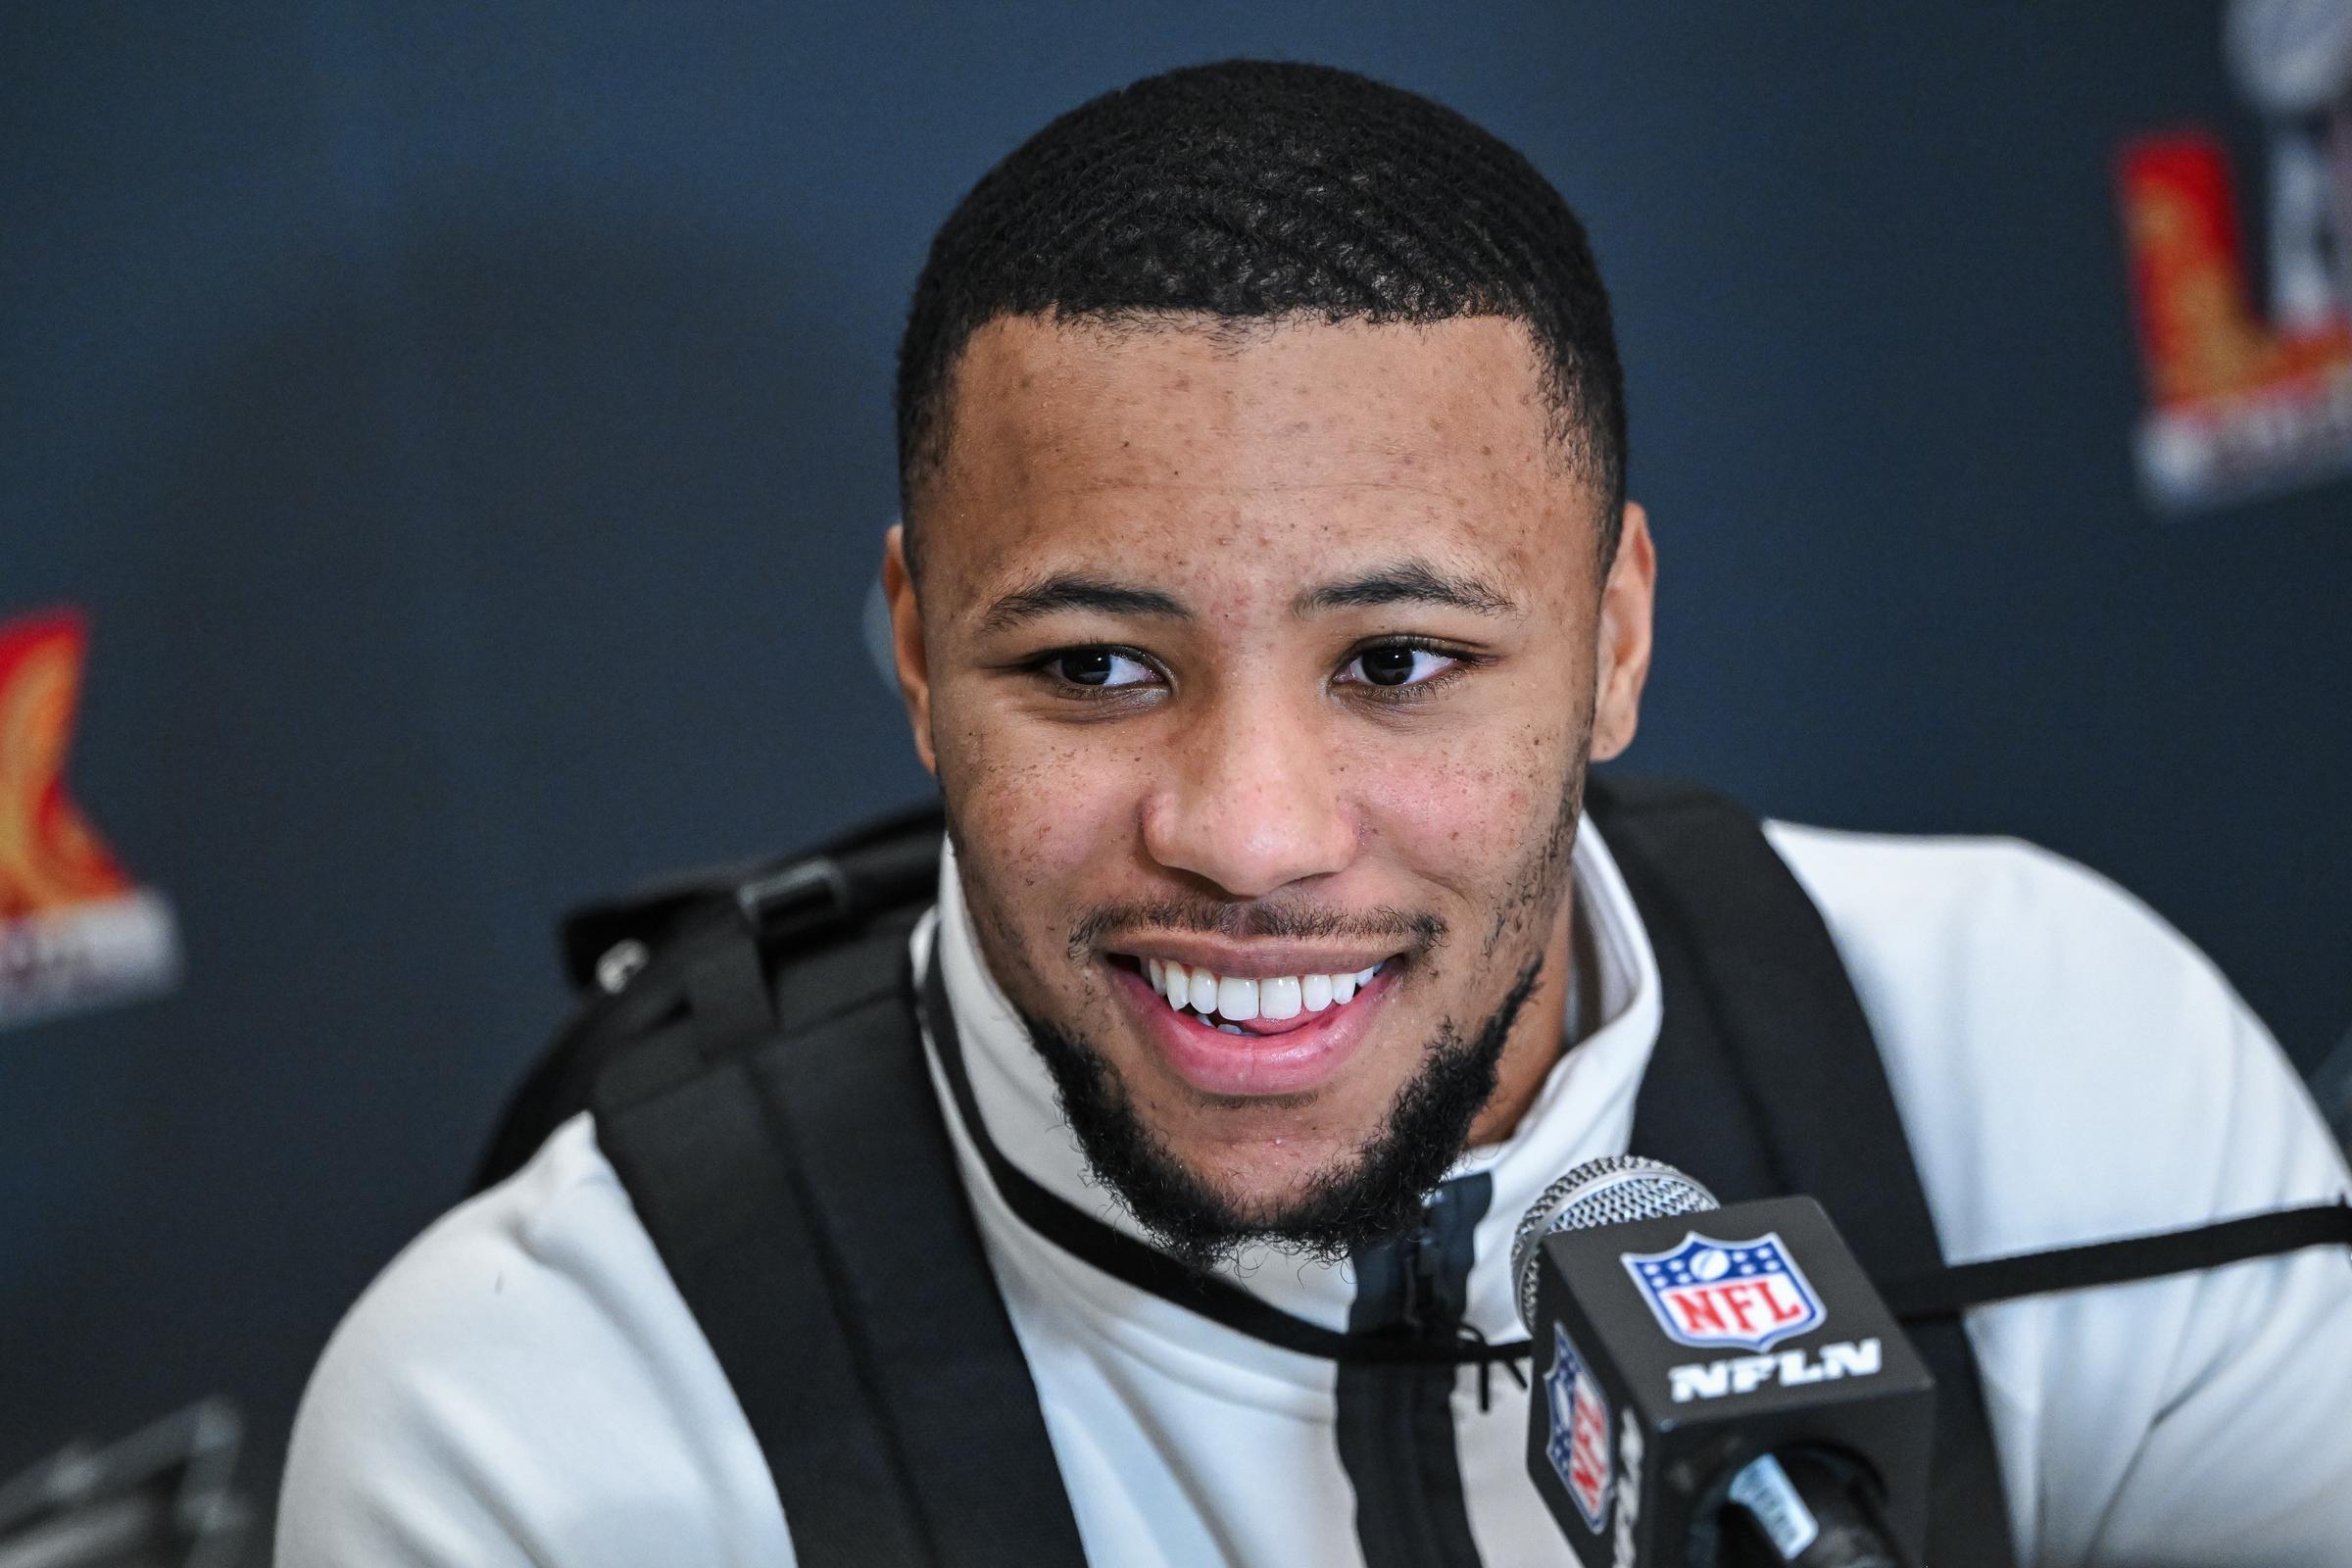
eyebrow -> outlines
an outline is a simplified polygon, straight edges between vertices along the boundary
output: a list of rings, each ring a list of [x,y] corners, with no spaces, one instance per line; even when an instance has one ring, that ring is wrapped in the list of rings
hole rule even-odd
[[[1424,561],[1409,558],[1354,576],[1322,583],[1301,591],[1292,602],[1292,613],[1301,617],[1335,610],[1410,604],[1433,605],[1491,615],[1517,616],[1523,613],[1517,602],[1497,587],[1470,574],[1445,571]],[[1003,632],[1061,612],[1088,611],[1109,615],[1137,615],[1185,622],[1195,619],[1192,612],[1167,592],[1076,572],[1061,572],[1003,595],[991,605],[981,620],[984,631]]]
[[[1407,604],[1433,605],[1492,615],[1517,616],[1522,613],[1519,604],[1502,590],[1473,575],[1445,571],[1421,560],[1404,560],[1353,577],[1327,582],[1302,591],[1293,600],[1293,613],[1301,616],[1333,610]]]
[[[1181,620],[1192,620],[1192,612],[1168,593],[1076,573],[1060,573],[1004,595],[991,604],[982,620],[983,629],[993,632],[1008,630],[1044,616],[1066,611],[1090,611],[1112,615],[1139,615]]]

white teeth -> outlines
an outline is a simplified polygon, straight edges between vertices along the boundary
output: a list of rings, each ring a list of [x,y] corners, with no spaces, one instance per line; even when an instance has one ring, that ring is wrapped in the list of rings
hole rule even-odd
[[[1206,1018],[1232,1024],[1260,1017],[1285,1022],[1303,1012],[1318,1013],[1347,1003],[1385,966],[1378,963],[1360,971],[1250,978],[1221,976],[1212,971],[1172,960],[1146,958],[1138,966],[1154,989],[1175,1010],[1191,1009]]]
[[[1271,1020],[1286,1020],[1298,1015],[1302,1004],[1302,981],[1300,977],[1285,976],[1265,979],[1259,985],[1258,1006],[1262,1016]]]
[[[1233,1035],[1247,1035],[1246,1031],[1233,1024],[1227,1023],[1220,1023],[1215,1026],[1218,1031]]]
[[[1257,1018],[1259,1009],[1259,983],[1253,979],[1227,976],[1219,979],[1217,987],[1217,1010],[1228,1020],[1239,1022]]]
[[[1203,1015],[1216,1011],[1219,992],[1218,978],[1212,971],[1197,967],[1192,969],[1189,988],[1189,1004]]]

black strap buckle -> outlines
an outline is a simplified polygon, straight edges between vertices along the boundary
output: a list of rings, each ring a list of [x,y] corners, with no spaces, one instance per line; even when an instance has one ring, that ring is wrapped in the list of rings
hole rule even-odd
[[[763,942],[847,917],[853,910],[852,887],[843,867],[830,856],[813,856],[741,883],[733,890],[737,909],[757,940]]]

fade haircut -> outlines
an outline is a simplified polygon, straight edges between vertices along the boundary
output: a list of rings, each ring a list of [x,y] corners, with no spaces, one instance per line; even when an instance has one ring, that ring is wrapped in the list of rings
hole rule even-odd
[[[1603,504],[1596,544],[1604,570],[1614,554],[1623,503],[1626,437],[1622,381],[1607,298],[1580,220],[1524,156],[1455,112],[1409,92],[1332,67],[1232,60],[1170,72],[1100,96],[1050,122],[982,177],[937,232],[914,293],[899,358],[896,399],[902,504],[912,561],[916,500],[948,451],[955,368],[975,331],[1000,317],[1061,318],[1113,326],[1181,325],[1185,318],[1425,323],[1495,316],[1524,323],[1538,349],[1554,440],[1571,472],[1590,483]]]

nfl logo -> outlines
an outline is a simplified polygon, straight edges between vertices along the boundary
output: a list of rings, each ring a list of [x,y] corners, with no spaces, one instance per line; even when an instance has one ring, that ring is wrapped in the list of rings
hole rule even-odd
[[[1621,1255],[1623,1262],[1667,1336],[1680,1344],[1701,1348],[1736,1347],[1759,1352],[1821,1326],[1827,1316],[1818,1298],[1776,1232],[1746,1241],[1722,1241],[1690,1233],[1677,1248],[1658,1253]]]
[[[1587,1527],[1597,1535],[1605,1525],[1612,1484],[1609,1414],[1604,1396],[1564,1332],[1554,1324],[1555,1362],[1544,1381],[1550,1421],[1545,1452]]]

